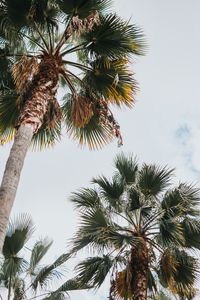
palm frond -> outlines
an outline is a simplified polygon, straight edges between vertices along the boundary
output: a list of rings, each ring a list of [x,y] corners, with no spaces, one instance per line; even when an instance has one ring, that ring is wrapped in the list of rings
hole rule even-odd
[[[72,279],[70,279],[63,283],[59,288],[55,290],[52,294],[57,295],[55,294],[66,293],[69,291],[78,290],[89,289],[90,287],[88,283],[87,282],[85,283],[81,282],[80,278],[78,276]]]
[[[14,62],[14,60],[13,59],[8,57],[9,51],[7,44],[3,44],[2,48],[0,42],[0,71],[1,69],[0,76],[0,91],[2,92],[6,90],[6,89],[10,89],[14,88],[14,86],[11,74],[10,69]],[[1,38],[0,41],[1,43]]]
[[[72,193],[70,199],[73,203],[78,209],[83,210],[90,208],[97,207],[101,204],[100,199],[96,190],[87,188],[85,188],[78,191],[79,192]]]
[[[198,220],[187,218],[185,218],[182,222],[183,229],[184,231],[185,243],[185,247],[192,248],[200,249],[200,221]]]
[[[150,195],[155,196],[157,195],[165,189],[171,182],[171,178],[174,170],[173,169],[169,169],[165,167],[163,168],[153,165],[147,165],[145,163],[139,173],[138,182],[138,186],[139,184],[140,188],[145,195]]]
[[[179,220],[171,219],[163,217],[160,218],[159,227],[159,234],[157,235],[157,239],[160,245],[165,248],[165,247],[169,247],[169,248],[173,246],[175,247],[184,246],[185,242],[184,231],[182,226]]]
[[[14,295],[13,300],[22,300],[24,299],[25,291],[25,282],[22,278],[18,277],[16,277],[14,278],[13,287],[13,291]]]
[[[92,179],[92,183],[98,184],[99,188],[100,188],[100,192],[104,198],[107,203],[108,201],[108,206],[115,207],[113,208],[118,208],[120,205],[120,197],[123,193],[124,189],[124,186],[120,183],[122,182],[118,182],[114,176],[110,182],[105,176],[101,176]]]
[[[69,1],[62,0],[58,0],[58,3],[62,11],[66,14],[72,16],[77,16],[81,19],[87,18],[89,15],[96,11],[98,11],[98,13],[101,13],[107,9],[108,9],[111,3],[111,1],[109,0],[86,0],[88,1],[82,0],[67,0]]]
[[[116,175],[126,184],[130,184],[135,182],[138,169],[138,165],[136,159],[137,158],[133,159],[131,155],[129,156],[124,156],[126,155],[122,153],[122,154],[117,155],[114,161],[115,166],[119,174],[117,173]]]
[[[145,45],[142,31],[134,25],[131,25],[126,22],[122,21],[119,17],[113,14],[106,15],[108,16],[100,18],[100,22],[94,25],[92,30],[82,35],[82,39],[88,44],[86,51],[93,57],[97,57],[102,56],[107,57],[111,59],[119,59],[124,58],[132,54],[140,55],[144,53],[144,49]]]
[[[54,146],[56,142],[60,141],[61,137],[62,121],[62,111],[60,106],[56,98],[51,98],[53,99],[49,99],[47,110],[43,118],[43,122],[42,125],[37,132],[33,137],[32,141],[32,145],[34,149],[40,149],[40,150],[44,148]]]
[[[102,124],[99,119],[99,115],[93,115],[87,125],[86,124],[84,128],[76,127],[74,126],[72,118],[72,112],[73,98],[69,95],[65,97],[65,99],[64,104],[62,108],[64,121],[66,125],[69,136],[78,141],[81,146],[88,145],[89,149],[97,149],[101,148],[105,145],[112,141],[113,137],[113,133],[112,128],[109,127],[109,124]]]
[[[77,275],[80,281],[81,282],[95,288],[99,288],[104,281],[106,277],[113,265],[113,261],[111,257],[109,255],[105,255],[102,257],[91,257],[83,261],[76,266]]]
[[[48,24],[52,26],[56,26],[56,18],[58,11],[55,5],[53,5],[52,1],[44,0],[36,1],[28,0],[24,2],[17,0],[8,0],[3,2],[1,13],[1,26],[6,30],[11,30],[11,29],[19,31],[27,31],[34,28],[35,23],[40,26],[43,26]],[[18,12],[16,15],[16,11]]]
[[[91,62],[92,70],[87,72],[85,77],[83,80],[87,86],[93,87],[93,90],[99,93],[105,97],[106,101],[119,106],[124,105],[131,107],[134,102],[134,96],[137,90],[137,84],[133,77],[133,73],[128,69],[127,60],[122,59],[110,60],[104,57]]]
[[[187,297],[189,294],[189,290],[194,293],[194,284],[197,277],[198,266],[197,259],[191,256],[186,252],[182,250],[176,249],[169,251],[162,257],[160,266],[161,266],[159,273],[162,278],[169,288],[173,294],[177,294],[181,296]],[[170,265],[166,260],[164,264],[164,261],[167,257],[170,258]]]
[[[42,239],[36,242],[33,247],[31,253],[29,269],[28,271],[29,271],[31,275],[34,275],[35,271],[35,269],[38,265],[38,264],[47,252],[51,246],[52,245],[52,241],[50,241],[46,238],[44,239]]]
[[[19,116],[19,109],[16,102],[17,102],[17,95],[15,91],[16,90],[8,90],[3,93],[0,93],[0,144],[4,144],[12,140],[16,133],[15,127],[16,127]]]
[[[187,208],[187,214],[193,216],[193,217],[198,216],[200,214],[198,209],[200,201],[200,189],[190,184],[182,183],[181,183],[178,188],[181,196],[183,200],[184,204]]]
[[[70,255],[71,254],[62,254],[62,255],[58,257],[58,259],[50,265],[48,265],[42,268],[36,275],[31,285],[34,291],[35,290],[40,286],[41,288],[45,288],[51,283],[56,279],[60,279],[62,275],[58,270],[57,268],[60,266],[69,259]]]
[[[34,227],[30,216],[26,214],[22,214],[18,216],[12,221],[12,219],[9,224],[4,243],[3,250],[3,254],[5,258],[8,258],[14,255],[18,254],[18,253],[24,246],[32,234],[34,230]]]
[[[3,261],[2,271],[4,275],[4,280],[9,280],[10,277],[15,278],[15,276],[19,275],[27,269],[28,263],[24,258],[16,256],[17,255],[11,255]]]

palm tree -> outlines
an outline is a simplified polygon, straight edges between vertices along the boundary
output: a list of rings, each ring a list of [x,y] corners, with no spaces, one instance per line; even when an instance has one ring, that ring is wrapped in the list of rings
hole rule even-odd
[[[31,249],[27,247],[27,243],[32,235],[34,228],[31,218],[27,215],[23,214],[18,216],[15,220],[10,222],[7,232],[3,248],[3,260],[1,261],[0,278],[0,283],[3,288],[5,295],[5,288],[7,291],[7,299],[10,300],[34,299],[40,297],[40,299],[56,300],[68,298],[68,291],[81,289],[86,287],[80,285],[77,280],[71,279],[65,282],[59,287],[52,291],[52,284],[57,281],[62,279],[64,268],[61,269],[65,261],[69,258],[69,254],[61,254],[52,264],[40,266],[41,261],[45,256],[53,242],[46,238],[36,241]],[[28,259],[23,258],[28,256]]]
[[[80,280],[88,283],[95,288],[99,288],[109,273],[110,275],[110,300],[119,299],[145,300],[159,290],[157,282],[181,299],[192,299],[195,293],[194,283],[197,277],[198,266],[197,259],[187,250],[200,249],[200,212],[199,208],[200,200],[199,189],[185,183],[181,183],[176,187],[168,188],[171,183],[173,170],[153,165],[142,164],[141,168],[133,157],[122,154],[115,159],[115,173],[111,180],[103,176],[92,179],[95,188],[84,188],[72,194],[71,199],[80,214],[80,226],[73,239],[71,253],[75,253],[86,247],[95,255],[80,262],[76,268]]]
[[[137,85],[128,67],[132,53],[138,55],[143,53],[143,43],[141,30],[127,22],[123,21],[116,15],[107,13],[110,6],[110,0],[39,0],[28,0],[24,1],[14,0],[0,0],[0,43],[4,45],[0,51],[0,68],[10,77],[11,71],[14,83],[8,84],[6,75],[1,78],[3,88],[0,91],[0,142],[3,144],[15,137],[14,143],[7,162],[0,190],[0,252],[2,248],[6,227],[15,196],[21,171],[28,147],[32,143],[41,147],[53,145],[61,136],[61,124],[65,125],[68,133],[71,137],[78,140],[81,145],[88,143],[90,148],[100,148],[116,137],[121,145],[122,140],[119,126],[111,112],[110,105],[114,104],[120,107],[124,105],[131,107],[134,101],[134,95]],[[61,105],[58,101],[56,95],[60,83],[64,86],[65,94]]]

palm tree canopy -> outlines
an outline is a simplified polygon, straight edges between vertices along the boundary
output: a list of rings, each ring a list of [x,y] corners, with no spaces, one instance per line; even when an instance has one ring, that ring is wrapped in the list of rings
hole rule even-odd
[[[12,292],[8,297],[9,299],[21,300],[29,297],[32,299],[35,297],[40,297],[40,299],[64,299],[68,298],[68,292],[72,290],[76,290],[88,288],[87,284],[83,285],[77,278],[67,280],[55,289],[52,292],[52,285],[54,282],[54,286],[57,281],[63,279],[63,270],[64,272],[63,264],[70,258],[69,254],[62,254],[51,264],[45,265],[40,263],[52,245],[52,241],[47,238],[40,239],[34,243],[32,248],[30,249],[27,244],[34,231],[34,225],[29,215],[21,214],[12,221],[10,221],[5,240],[3,250],[3,259],[0,266],[0,282],[2,286]]]
[[[95,188],[84,188],[72,194],[71,200],[80,213],[80,225],[72,241],[72,254],[86,247],[95,255],[86,259],[77,265],[77,273],[81,280],[88,283],[96,289],[100,286],[109,273],[111,277],[111,284],[110,299],[115,299],[116,294],[124,299],[132,299],[134,279],[142,265],[140,263],[141,259],[147,258],[148,282],[148,290],[149,296],[158,291],[157,282],[172,293],[177,295],[182,299],[192,299],[195,293],[194,285],[198,274],[198,265],[197,260],[188,250],[200,250],[200,212],[199,208],[200,196],[199,189],[189,184],[181,183],[176,187],[172,188],[172,181],[175,171],[166,167],[144,164],[141,167],[133,157],[120,154],[115,158],[115,172],[111,179],[101,176],[92,179]]]
[[[35,132],[33,142],[34,146],[47,146],[52,145],[61,138],[61,123],[65,126],[68,133],[72,138],[78,140],[81,145],[88,144],[90,148],[98,148],[109,142],[115,137],[122,143],[120,128],[112,113],[109,105],[113,104],[119,106],[124,105],[131,107],[134,102],[134,95],[137,89],[137,84],[129,67],[132,55],[141,55],[144,51],[144,44],[142,31],[136,26],[122,20],[114,14],[109,12],[111,1],[107,0],[71,1],[57,0],[28,0],[24,1],[14,0],[0,0],[0,67],[1,71],[0,80],[0,140],[2,144],[13,138],[20,123],[24,121],[23,112],[26,108],[28,99],[38,84],[42,82],[39,78],[46,75],[41,70],[43,64],[50,66],[44,70],[53,70],[54,75],[58,76],[60,83],[64,88],[65,94],[62,103],[58,102],[54,94],[48,101],[48,107],[43,117],[40,126]]]

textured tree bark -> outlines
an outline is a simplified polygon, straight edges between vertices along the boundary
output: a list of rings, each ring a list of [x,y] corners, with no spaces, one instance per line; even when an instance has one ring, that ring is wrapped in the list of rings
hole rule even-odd
[[[131,260],[131,267],[133,276],[132,278],[132,282],[133,300],[147,300],[147,290],[148,270],[148,248],[146,243],[144,240],[144,242],[139,245],[138,246],[136,250],[135,247],[132,251]]]
[[[6,230],[8,223],[10,214],[14,201],[19,181],[21,172],[26,154],[32,138],[34,133],[32,125],[26,124],[28,125],[21,125],[18,130],[14,143],[11,149],[9,157],[7,161],[0,189],[0,253],[2,252],[3,246]]]
[[[10,214],[14,201],[25,157],[33,136],[41,126],[45,115],[48,109],[48,104],[55,100],[55,95],[57,91],[58,75],[58,63],[53,57],[45,57],[40,63],[38,72],[36,75],[28,85],[27,91],[22,96],[24,100],[24,106],[20,115],[18,132],[11,150],[6,166],[0,190],[0,253],[2,253],[3,245]]]

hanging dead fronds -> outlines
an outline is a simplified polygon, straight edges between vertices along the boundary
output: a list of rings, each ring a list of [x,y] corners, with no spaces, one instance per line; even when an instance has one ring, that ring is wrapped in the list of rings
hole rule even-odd
[[[92,30],[94,25],[99,23],[100,21],[99,15],[97,11],[93,11],[87,18],[81,19],[80,19],[78,15],[72,17],[71,23],[70,24],[68,28],[67,36],[72,34],[74,34],[78,37],[84,32],[88,32]]]
[[[113,115],[113,114],[109,108],[107,103],[104,99],[100,99],[97,105],[99,113],[99,120],[102,125],[104,125],[109,126],[112,132],[113,136],[117,138],[118,142],[118,146],[122,146],[123,144],[122,136],[120,131],[120,127],[118,123],[115,119]]]
[[[62,118],[62,111],[60,106],[56,98],[53,98],[49,101],[47,111],[45,117],[47,123],[49,128],[54,128],[58,125],[57,124],[61,122]]]
[[[12,68],[12,74],[16,85],[16,89],[19,94],[24,93],[27,88],[27,87],[32,80],[34,76],[38,73],[39,67],[39,63],[37,58],[33,57],[30,58],[25,55],[23,55],[21,59],[14,64]]]
[[[82,128],[86,126],[90,120],[94,113],[93,112],[93,107],[91,99],[83,96],[82,95],[78,95],[74,97],[74,99],[72,107],[72,118],[74,126],[79,127],[77,128]]]

